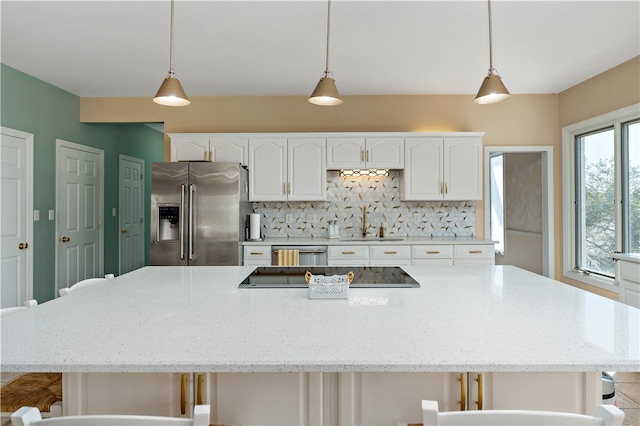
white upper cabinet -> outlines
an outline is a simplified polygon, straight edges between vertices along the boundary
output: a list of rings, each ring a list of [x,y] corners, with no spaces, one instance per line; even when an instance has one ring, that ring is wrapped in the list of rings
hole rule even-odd
[[[400,137],[331,137],[327,139],[327,169],[348,169],[381,168],[400,169],[404,168],[404,138]]]
[[[282,201],[286,200],[309,201],[326,201],[326,143],[324,138],[257,138],[249,140],[250,184],[250,201]]]
[[[167,134],[170,138],[170,161],[210,161],[210,145],[209,140],[210,138],[208,134],[188,133],[182,134]]]
[[[169,134],[171,141],[171,161],[203,161],[226,162],[236,162],[248,166],[248,138],[240,136],[221,134],[195,133],[178,133],[174,134]]]
[[[228,136],[220,137],[211,137],[210,141],[211,161],[218,162],[230,162],[239,163],[248,167],[248,138]]]
[[[401,185],[401,200],[482,200],[482,142],[481,137],[417,137],[405,139],[405,168],[402,174]]]

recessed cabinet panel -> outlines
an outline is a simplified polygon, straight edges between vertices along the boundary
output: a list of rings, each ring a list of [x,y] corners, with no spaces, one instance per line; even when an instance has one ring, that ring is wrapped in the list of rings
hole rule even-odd
[[[353,168],[357,169],[365,167],[365,138],[345,138],[327,138],[327,169],[346,169]]]
[[[443,137],[426,137],[424,138],[407,138],[405,142],[405,167],[402,173],[401,186],[401,196],[402,200],[437,200],[442,199],[443,165]]]
[[[250,186],[250,200],[255,201],[279,201],[287,199],[287,143],[286,139],[278,139],[265,138],[263,139],[251,139],[249,142],[249,161],[251,165],[251,169],[249,174]]]
[[[366,138],[366,150],[365,159],[367,168],[390,169],[403,169],[405,164],[404,151],[404,138],[394,138],[386,137],[384,138]]]
[[[239,163],[248,167],[248,138],[223,137],[219,138],[213,137],[210,141],[211,157],[211,161],[220,162],[230,162]]]
[[[482,166],[481,143],[478,138],[445,138],[444,161],[444,181],[448,187],[444,195],[444,199],[449,200],[477,200],[482,198]]]
[[[290,184],[290,190],[288,194],[288,200],[312,201],[317,200],[321,201],[326,200],[326,142],[324,138],[300,138],[300,139],[288,139],[288,181]]]
[[[171,140],[170,145],[171,156],[170,160],[174,162],[179,161],[210,161],[209,154],[210,150],[209,137],[207,134],[169,134]]]

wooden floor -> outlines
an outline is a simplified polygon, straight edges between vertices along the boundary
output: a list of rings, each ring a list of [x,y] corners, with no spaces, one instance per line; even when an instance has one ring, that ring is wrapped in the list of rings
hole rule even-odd
[[[615,373],[613,376],[615,383],[616,401],[619,408],[625,412],[625,417],[623,425],[634,426],[640,425],[640,372],[633,372],[629,373]]]
[[[615,382],[616,400],[617,404],[625,413],[625,419],[623,425],[628,426],[636,426],[640,425],[640,372],[631,372],[629,373],[616,373],[613,375]],[[20,374],[6,373],[1,373],[1,383],[3,386],[7,383],[15,379]],[[10,425],[10,421],[8,417],[3,415],[0,421],[0,426]]]

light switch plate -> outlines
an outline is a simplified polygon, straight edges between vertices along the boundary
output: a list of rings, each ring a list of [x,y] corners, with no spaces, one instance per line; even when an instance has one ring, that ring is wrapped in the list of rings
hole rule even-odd
[[[39,210],[34,210],[33,213],[33,221],[39,221],[40,219],[40,214]]]
[[[285,219],[286,223],[293,223],[293,215],[289,213],[285,215]]]
[[[55,216],[54,210],[49,210],[48,213],[48,219],[51,220],[49,221],[54,220]]]

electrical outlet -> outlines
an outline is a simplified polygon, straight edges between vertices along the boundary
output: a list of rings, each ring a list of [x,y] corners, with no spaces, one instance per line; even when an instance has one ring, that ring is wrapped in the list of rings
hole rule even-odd
[[[413,222],[416,223],[421,222],[420,213],[415,212],[414,214],[413,212]]]
[[[293,214],[288,213],[288,214],[285,215],[285,220],[287,224],[293,223]]]
[[[317,223],[317,218],[316,214],[312,213],[307,215],[307,222],[310,223]]]

